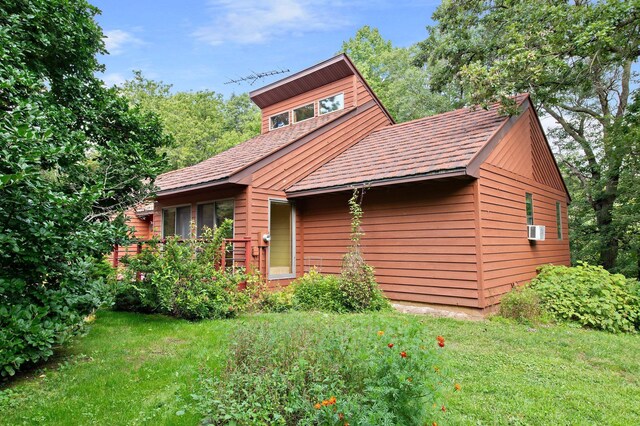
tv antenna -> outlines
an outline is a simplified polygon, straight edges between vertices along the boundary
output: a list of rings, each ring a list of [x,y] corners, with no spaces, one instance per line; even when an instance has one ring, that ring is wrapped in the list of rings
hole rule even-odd
[[[223,84],[230,84],[235,83],[240,84],[243,82],[249,82],[250,85],[253,85],[257,81],[269,76],[291,72],[289,69],[282,69],[278,70],[274,70],[263,72],[258,72],[252,71],[249,75],[235,79],[230,79]]]

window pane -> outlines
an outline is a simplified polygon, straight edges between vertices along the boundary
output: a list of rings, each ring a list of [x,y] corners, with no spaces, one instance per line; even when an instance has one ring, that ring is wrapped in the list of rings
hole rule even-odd
[[[214,202],[209,204],[204,204],[198,205],[197,210],[197,236],[201,237],[205,227],[212,229],[214,228]]]
[[[176,212],[174,207],[170,209],[163,209],[163,238],[175,235],[175,222]]]
[[[224,221],[225,219],[229,219],[233,220],[234,216],[234,204],[233,200],[226,200],[224,201],[220,201],[215,203],[215,210],[216,226],[220,226]],[[232,238],[233,234],[233,228],[232,226],[231,235],[224,236],[227,238]]]
[[[344,107],[344,94],[339,94],[319,101],[319,113],[324,114],[338,110],[343,109]]]
[[[561,206],[560,202],[556,202],[556,216],[557,232],[557,236],[559,240],[563,239],[562,232],[562,221],[561,210]]]
[[[176,208],[176,230],[175,235],[185,239],[190,237],[191,207],[189,206],[182,207]]]
[[[526,211],[527,223],[528,225],[532,225],[534,224],[533,215],[533,203],[532,194],[528,193],[526,193]]]
[[[313,103],[293,110],[294,118],[294,122],[297,122],[305,120],[314,117],[314,105]]]
[[[271,129],[275,129],[289,125],[289,113],[288,111],[280,114],[275,115],[271,117],[270,118],[270,125]]]

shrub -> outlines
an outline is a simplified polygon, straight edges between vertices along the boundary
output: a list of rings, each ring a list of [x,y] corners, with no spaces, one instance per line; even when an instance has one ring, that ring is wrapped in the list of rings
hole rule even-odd
[[[222,371],[207,373],[201,377],[203,391],[196,396],[199,408],[206,418],[204,424],[255,424],[286,425],[295,424],[342,425],[346,424],[405,425],[418,425],[429,424],[443,416],[443,399],[447,389],[453,390],[453,384],[443,372],[441,351],[435,334],[426,333],[422,325],[414,321],[402,321],[393,325],[379,323],[370,317],[343,317],[327,315],[323,322],[297,314],[291,314],[272,321],[238,327],[232,336],[226,365]],[[344,328],[361,330],[345,336]]]
[[[269,312],[278,313],[290,311],[293,307],[293,286],[289,286],[281,290],[275,291],[270,291],[266,289],[263,289],[258,298],[257,309],[265,312]]]
[[[53,353],[54,347],[63,343],[82,329],[84,318],[96,308],[110,301],[106,280],[109,272],[93,259],[79,260],[68,266],[66,276],[60,278],[59,285],[49,288],[47,281],[37,284],[28,284],[25,280],[17,279],[8,280],[0,277],[0,377],[12,376],[24,363],[32,363],[49,358]]]
[[[314,267],[310,271],[294,281],[291,285],[293,293],[293,298],[292,303],[295,309],[300,310],[317,310],[335,312],[339,313],[347,310],[344,304],[343,295],[341,291],[339,277],[332,275],[321,275]]]
[[[141,312],[157,312],[191,320],[207,318],[224,318],[234,316],[248,303],[247,296],[238,290],[239,284],[249,278],[241,268],[221,270],[219,266],[221,241],[223,237],[231,228],[231,221],[227,220],[214,232],[207,232],[202,240],[191,239],[182,242],[175,238],[167,238],[165,245],[153,240],[138,256],[123,259],[124,271],[124,278],[116,287],[116,308]]]
[[[537,321],[540,319],[542,312],[538,295],[534,290],[527,286],[515,287],[508,293],[503,296],[500,303],[500,310],[499,312],[502,317],[513,319],[520,322]]]
[[[640,297],[632,292],[632,288],[623,275],[610,273],[601,267],[581,263],[577,266],[571,267],[550,265],[542,267],[538,276],[531,281],[531,288],[537,293],[544,308],[558,319],[576,322],[586,327],[614,332],[630,332],[637,331],[640,326]]]
[[[349,202],[349,206],[351,217],[351,246],[343,258],[340,282],[340,287],[343,297],[343,303],[348,310],[353,311],[363,311],[371,309],[372,304],[379,305],[384,297],[379,289],[375,279],[374,270],[371,266],[366,263],[362,255],[360,247],[360,239],[364,234],[361,229],[361,223],[363,212],[358,200],[359,190],[355,189]]]

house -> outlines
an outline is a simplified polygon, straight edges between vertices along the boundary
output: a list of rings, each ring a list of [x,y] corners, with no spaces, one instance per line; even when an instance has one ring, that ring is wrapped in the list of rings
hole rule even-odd
[[[251,99],[262,111],[262,134],[198,164],[160,175],[152,219],[155,234],[189,236],[190,222],[195,222],[197,234],[229,217],[234,220],[234,237],[250,240],[250,263],[262,272],[271,284],[286,284],[314,266],[324,273],[339,273],[342,256],[349,245],[350,220],[347,202],[354,187],[365,187],[362,248],[366,260],[375,267],[377,280],[389,299],[406,303],[449,305],[483,311],[491,310],[514,284],[531,280],[540,264],[570,264],[566,208],[570,198],[529,96],[518,96],[519,116],[500,116],[498,104],[483,108],[465,108],[397,125],[347,56],[340,55],[250,93]],[[529,225],[544,225],[547,238],[537,241],[529,239]]]

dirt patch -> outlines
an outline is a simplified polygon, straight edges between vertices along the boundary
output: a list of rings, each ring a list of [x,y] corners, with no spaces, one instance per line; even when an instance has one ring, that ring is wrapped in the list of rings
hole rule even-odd
[[[479,314],[477,315],[473,315],[465,313],[436,308],[425,306],[413,306],[393,303],[392,307],[398,311],[404,313],[433,316],[433,317],[458,319],[476,321],[482,321],[486,319]]]

